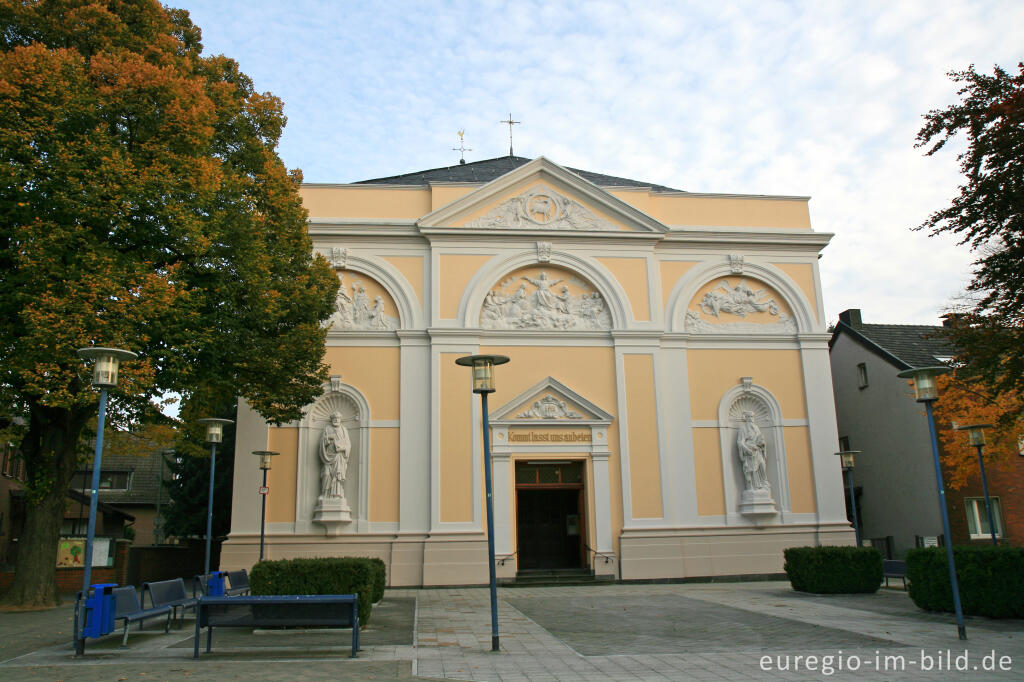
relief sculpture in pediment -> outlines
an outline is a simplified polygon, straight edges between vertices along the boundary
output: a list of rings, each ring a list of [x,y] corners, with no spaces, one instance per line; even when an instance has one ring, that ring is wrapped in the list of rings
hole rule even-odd
[[[539,187],[527,191],[520,195],[505,200],[481,217],[466,223],[467,227],[566,230],[606,231],[618,229],[609,221],[601,218],[580,203],[559,194],[545,187]]]

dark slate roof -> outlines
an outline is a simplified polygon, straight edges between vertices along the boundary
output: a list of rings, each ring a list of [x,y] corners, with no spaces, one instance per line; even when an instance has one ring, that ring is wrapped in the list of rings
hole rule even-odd
[[[852,326],[841,320],[835,328],[831,344],[840,333],[845,333],[858,342],[881,355],[901,369],[907,369],[947,364],[942,358],[948,358],[954,355],[953,347],[943,335],[943,327],[924,325],[862,324]]]
[[[488,183],[532,161],[532,159],[514,156],[505,156],[480,161],[361,181],[351,184],[376,184],[425,185],[442,182],[463,183]],[[570,168],[566,169],[596,185],[604,187],[640,187],[649,188],[654,191],[671,192],[681,191],[653,183],[644,182]]]

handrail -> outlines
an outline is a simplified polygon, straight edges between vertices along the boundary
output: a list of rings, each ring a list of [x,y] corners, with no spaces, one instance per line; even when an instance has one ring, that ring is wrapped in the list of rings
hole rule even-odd
[[[606,564],[617,560],[617,556],[612,553],[601,552],[594,549],[585,544],[584,543],[584,548],[589,552],[593,553],[595,560],[599,557],[603,558]]]
[[[496,563],[499,565],[504,566],[506,561],[510,560],[518,554],[518,551],[511,554],[505,555],[499,558],[495,556]]]

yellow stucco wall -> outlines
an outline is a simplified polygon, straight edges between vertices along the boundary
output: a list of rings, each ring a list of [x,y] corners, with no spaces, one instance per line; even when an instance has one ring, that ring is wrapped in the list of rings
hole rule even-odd
[[[444,254],[439,257],[440,297],[440,318],[445,319],[455,319],[458,315],[459,304],[470,280],[483,265],[490,260],[491,256],[481,255]]]
[[[369,520],[373,522],[399,522],[399,430],[395,428],[371,428],[370,434],[369,507]]]
[[[431,211],[436,210],[456,200],[477,189],[477,187],[465,185],[448,186],[440,184],[431,185]]]
[[[661,480],[653,363],[653,357],[648,354],[625,354],[624,366],[627,402],[630,483],[633,518],[659,518],[663,516],[661,492]]]
[[[650,321],[649,294],[647,276],[646,258],[615,258],[607,257],[596,259],[610,271],[625,291],[629,300],[634,319],[640,321]]]
[[[790,277],[800,288],[807,298],[814,314],[817,318],[817,298],[815,292],[813,267],[811,264],[789,263],[773,263],[773,265]]]
[[[698,420],[717,420],[720,401],[725,392],[740,383],[741,377],[750,376],[755,384],[762,386],[772,393],[779,403],[783,419],[804,419],[807,415],[802,376],[802,364],[798,350],[713,349],[690,349],[687,354],[692,418]]]
[[[399,407],[400,367],[400,349],[393,347],[328,347],[324,358],[332,374],[340,374],[343,382],[352,385],[361,392],[369,404],[370,418],[376,420],[395,420],[400,418]]]
[[[725,506],[720,438],[718,428],[697,428],[692,430],[694,445],[694,471],[697,484],[697,502],[698,514],[702,516],[725,514]]]
[[[662,288],[662,293],[661,308],[665,309],[672,291],[679,281],[698,261],[662,261],[659,263]]]
[[[441,427],[440,436],[440,522],[472,522],[472,442],[473,436],[471,420],[472,406],[471,377],[469,368],[456,365],[455,360],[466,353],[441,353],[440,358]]]
[[[423,303],[423,258],[418,256],[404,257],[406,256],[384,256],[383,259],[393,265],[408,281],[415,293],[418,301],[422,306]]]
[[[608,193],[624,202],[645,213],[649,213],[651,201],[651,192],[645,189],[641,190],[617,189],[611,190]]]
[[[814,513],[816,509],[813,468],[810,450],[809,436],[807,427],[784,427],[784,435],[791,504],[792,511],[796,513]]]
[[[299,189],[303,202],[313,220],[317,218],[352,218],[414,220],[431,211],[431,193],[428,187],[402,189],[368,186],[326,186],[304,185]]]
[[[278,452],[279,456],[275,457],[267,479],[271,493],[267,497],[267,521],[276,523],[295,522],[297,471],[298,428],[269,427],[267,449]]]
[[[743,198],[652,194],[649,215],[668,225],[716,226],[723,227],[761,227],[811,229],[807,200],[800,199]]]

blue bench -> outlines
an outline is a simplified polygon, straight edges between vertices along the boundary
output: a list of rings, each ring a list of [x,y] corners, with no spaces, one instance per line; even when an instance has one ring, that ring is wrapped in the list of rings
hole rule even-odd
[[[241,569],[237,571],[227,571],[227,578],[229,586],[225,590],[225,596],[247,595],[250,593],[250,586],[246,569]]]
[[[198,599],[187,595],[184,580],[180,577],[172,580],[145,582],[143,586],[143,594],[142,601],[145,605],[147,594],[152,608],[167,606],[172,607],[172,618],[177,619],[178,609],[181,608],[181,616],[179,622],[179,627],[183,626],[185,611],[190,608],[195,610]]]
[[[359,625],[357,595],[262,595],[260,596],[201,597],[198,604],[195,631],[194,658],[199,658],[200,629],[207,626],[207,652],[211,652],[214,627],[352,627],[351,657],[356,657],[359,649]]]
[[[169,628],[173,611],[170,606],[160,606],[147,609],[142,608],[135,586],[127,586],[125,587],[117,587],[112,590],[115,601],[115,621],[121,619],[125,620],[122,648],[126,647],[130,624],[138,621],[142,630],[145,619],[162,615],[166,615],[165,633],[169,632]]]
[[[885,586],[888,587],[888,578],[899,578],[903,580],[904,590],[907,586],[906,579],[907,566],[905,561],[899,560],[883,560],[883,576],[885,580]]]

